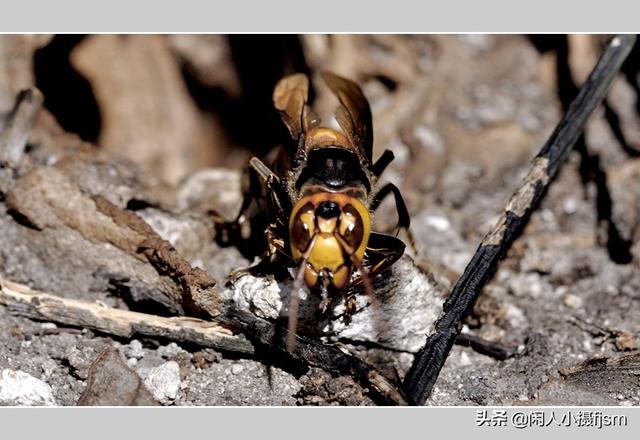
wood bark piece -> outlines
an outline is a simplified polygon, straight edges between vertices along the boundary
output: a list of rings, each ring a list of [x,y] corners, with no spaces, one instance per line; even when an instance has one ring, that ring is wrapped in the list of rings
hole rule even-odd
[[[603,99],[635,42],[635,35],[625,35],[612,38],[586,82],[547,142],[534,160],[527,176],[509,201],[501,218],[484,238],[444,305],[444,314],[436,321],[436,332],[428,337],[425,345],[416,356],[413,364],[404,381],[404,386],[411,403],[421,405],[426,401],[456,339],[460,333],[463,321],[470,313],[483,288],[495,271],[499,261],[525,226],[531,214],[555,177],[584,128],[589,117]]]
[[[229,330],[215,323],[191,317],[164,317],[131,311],[116,309],[99,302],[92,302],[66,298],[30,289],[26,286],[0,279],[0,303],[7,307],[10,312],[21,316],[73,326],[88,328],[119,337],[130,338],[137,334],[146,336],[167,338],[176,341],[193,343],[200,346],[249,354],[253,353],[253,345],[242,336],[235,335]]]
[[[184,307],[196,313],[206,311],[210,316],[214,317],[219,314],[223,303],[218,291],[215,287],[216,282],[210,275],[200,268],[194,267],[178,253],[169,242],[163,239],[140,217],[130,210],[123,210],[100,196],[95,196],[94,201],[98,210],[112,219],[116,225],[127,228],[140,236],[143,240],[135,242],[122,244],[126,247],[135,246],[135,252],[144,254],[149,262],[153,265],[160,274],[167,275],[182,287],[182,298],[174,298]]]

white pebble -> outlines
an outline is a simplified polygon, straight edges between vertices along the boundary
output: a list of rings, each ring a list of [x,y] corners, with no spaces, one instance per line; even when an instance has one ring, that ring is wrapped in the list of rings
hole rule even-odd
[[[150,370],[144,382],[155,398],[164,403],[170,400],[174,400],[177,396],[180,386],[180,371],[179,364],[174,361],[170,361]]]
[[[527,324],[527,321],[525,315],[522,310],[513,304],[508,304],[506,307],[506,311],[505,316],[509,322],[510,325],[515,328],[520,328]]]
[[[448,230],[451,225],[448,219],[444,217],[440,216],[427,216],[425,220],[426,225],[432,227],[437,230],[442,232]]]
[[[167,345],[157,349],[158,354],[164,358],[170,359],[175,357],[184,350],[180,346],[174,342],[172,342]]]
[[[47,359],[42,362],[40,366],[43,372],[45,378],[46,378],[50,377],[57,368],[58,364],[53,360],[51,359]]]
[[[139,340],[134,339],[129,343],[128,348],[125,349],[125,355],[130,358],[140,359],[144,357],[144,350],[142,344]]]
[[[577,210],[577,204],[576,200],[572,198],[567,198],[563,203],[563,209],[564,213],[570,215],[570,214],[574,214]]]
[[[565,305],[566,305],[574,309],[577,309],[581,307],[583,303],[583,299],[580,297],[576,295],[572,294],[569,294],[565,296],[564,301]]]
[[[31,406],[52,406],[56,404],[51,387],[44,382],[22,371],[10,369],[4,369],[0,374],[0,405]]]

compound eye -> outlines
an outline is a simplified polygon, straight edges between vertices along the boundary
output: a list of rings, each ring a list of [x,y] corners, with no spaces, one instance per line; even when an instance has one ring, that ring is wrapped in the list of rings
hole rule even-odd
[[[315,230],[315,224],[314,207],[309,201],[297,212],[291,227],[290,235],[292,242],[292,246],[299,250],[301,253],[305,251]]]
[[[344,206],[340,221],[339,231],[341,235],[345,240],[354,250],[358,248],[362,242],[364,233],[364,226],[360,213],[350,204]]]

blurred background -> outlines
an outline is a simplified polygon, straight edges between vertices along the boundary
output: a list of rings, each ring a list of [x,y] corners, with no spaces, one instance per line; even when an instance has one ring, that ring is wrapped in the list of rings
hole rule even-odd
[[[44,92],[45,106],[65,131],[71,132],[107,151],[130,158],[148,170],[174,184],[193,171],[212,166],[240,167],[250,154],[263,155],[278,143],[284,132],[270,99],[273,87],[282,76],[295,72],[310,73],[314,80],[316,103],[324,114],[331,114],[335,105],[320,88],[318,72],[330,69],[361,84],[373,107],[376,153],[395,145],[400,160],[427,151],[441,162],[449,155],[467,157],[492,173],[495,160],[514,161],[547,135],[550,127],[558,118],[561,104],[557,98],[555,52],[571,44],[581,52],[573,56],[580,69],[578,75],[584,75],[597,55],[598,39],[580,35],[567,41],[563,36],[546,36],[438,35],[175,35],[24,35],[0,37],[0,51],[3,61],[0,71],[0,114],[11,110],[14,91],[33,83]]]

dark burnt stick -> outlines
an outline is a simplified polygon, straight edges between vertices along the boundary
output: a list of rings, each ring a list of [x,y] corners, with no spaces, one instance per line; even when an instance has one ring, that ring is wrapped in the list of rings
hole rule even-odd
[[[521,352],[518,347],[513,347],[490,341],[484,339],[474,335],[465,333],[460,333],[455,342],[458,345],[469,347],[478,353],[486,355],[498,360],[505,360],[517,355]]]
[[[411,367],[404,380],[403,387],[411,404],[422,406],[430,395],[436,380],[460,331],[464,320],[472,310],[483,288],[495,271],[499,261],[526,225],[531,214],[542,198],[582,132],[589,117],[605,97],[609,88],[637,38],[633,35],[614,36],[608,43],[594,69],[547,142],[533,161],[529,173],[509,201],[500,219],[484,238],[444,304],[443,314],[435,324],[435,332],[427,337],[425,345],[417,354]]]

